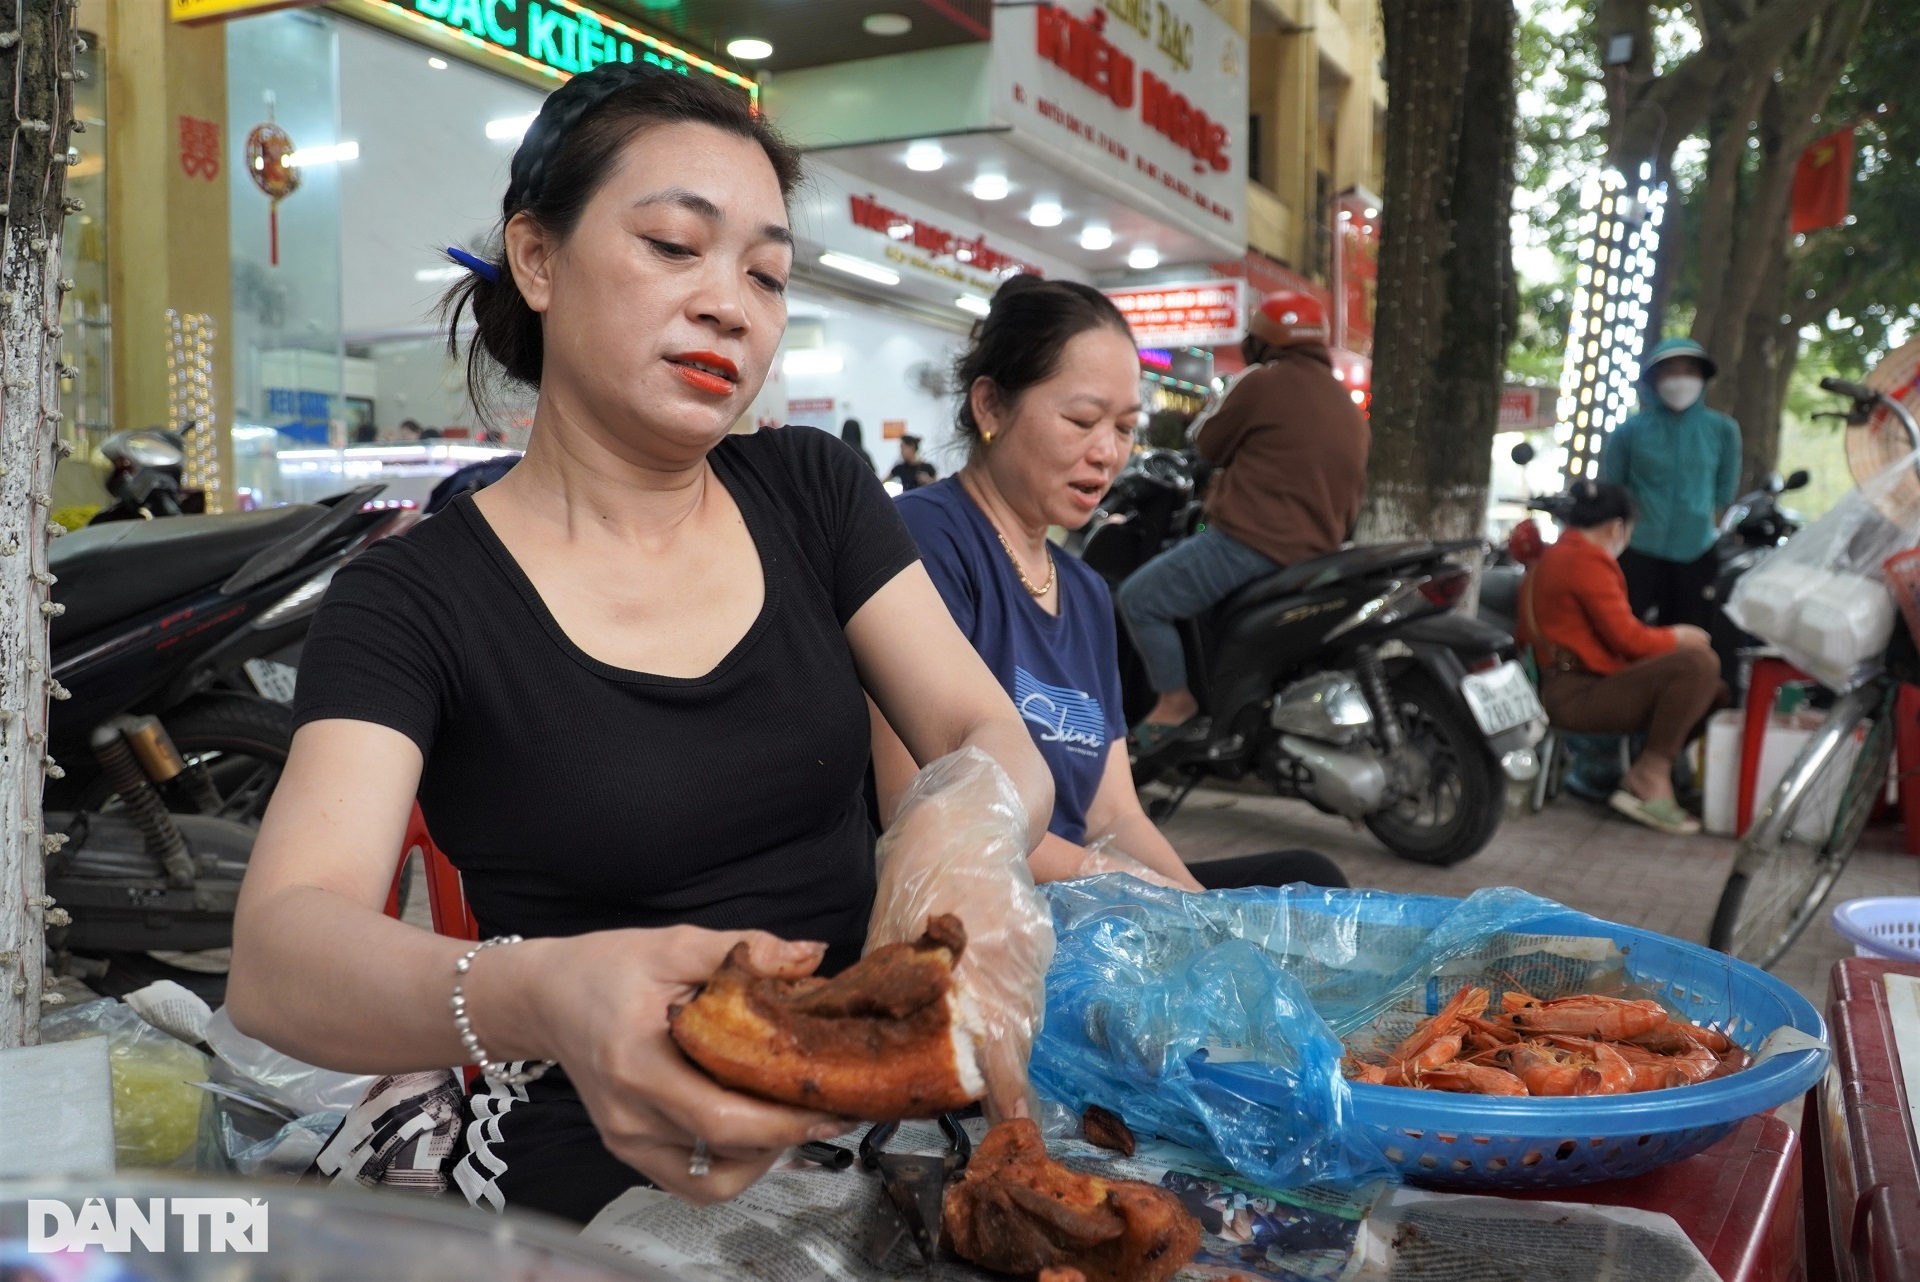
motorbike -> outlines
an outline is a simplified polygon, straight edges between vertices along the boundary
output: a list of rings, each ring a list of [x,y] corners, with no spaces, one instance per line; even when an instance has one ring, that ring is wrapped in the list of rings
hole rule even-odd
[[[71,920],[47,932],[56,967],[113,996],[158,978],[172,978],[213,998],[224,988],[223,966],[197,954],[230,946],[233,909],[258,823],[286,759],[292,732],[289,675],[313,613],[337,569],[373,539],[404,529],[418,514],[372,504],[383,487],[371,484],[318,504],[90,525],[50,544],[53,610],[45,792],[46,891]]]
[[[104,485],[115,501],[91,518],[90,525],[204,513],[205,492],[184,487],[185,433],[156,428],[121,430],[107,437],[97,448],[111,466]]]
[[[1202,616],[1182,624],[1191,687],[1201,701],[1206,727],[1134,759],[1135,784],[1164,781],[1172,791],[1149,804],[1152,818],[1168,819],[1201,781],[1251,779],[1277,795],[1302,799],[1321,810],[1363,822],[1395,855],[1417,862],[1449,866],[1481,850],[1503,818],[1505,777],[1529,780],[1538,768],[1532,750],[1547,724],[1508,635],[1456,611],[1472,576],[1452,558],[1482,549],[1480,541],[1414,541],[1347,548],[1291,566],[1242,588]],[[1156,448],[1136,455],[1104,498],[1079,546],[1079,554],[1115,588],[1144,562],[1200,529],[1202,491],[1191,456]],[[1123,687],[1129,723],[1144,714],[1155,698],[1122,621],[1119,627]]]

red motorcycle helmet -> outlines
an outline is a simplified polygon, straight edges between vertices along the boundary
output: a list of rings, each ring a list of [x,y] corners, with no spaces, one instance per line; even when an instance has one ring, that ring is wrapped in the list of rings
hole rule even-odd
[[[1330,334],[1325,306],[1312,294],[1296,290],[1282,290],[1266,296],[1253,311],[1248,323],[1248,333],[1260,341],[1276,346],[1307,342],[1327,342]]]
[[[1546,546],[1541,530],[1533,519],[1527,518],[1517,523],[1510,532],[1508,539],[1508,551],[1516,562],[1524,566],[1531,566],[1544,553]]]

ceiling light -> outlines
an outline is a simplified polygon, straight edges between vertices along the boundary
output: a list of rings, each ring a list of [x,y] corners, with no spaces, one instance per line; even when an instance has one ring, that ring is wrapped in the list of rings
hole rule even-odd
[[[1378,216],[1379,210],[1375,207],[1368,206],[1364,212],[1364,216],[1368,219],[1372,219]]]
[[[773,46],[765,40],[754,38],[740,38],[729,41],[725,48],[729,56],[742,61],[758,61],[768,58],[773,52]]]
[[[414,273],[414,279],[418,282],[442,282],[455,280],[467,274],[469,269],[455,264],[418,269]]]
[[[1082,248],[1092,251],[1098,251],[1110,248],[1113,243],[1113,235],[1109,227],[1097,224],[1090,224],[1083,228],[1079,242]]]
[[[943,150],[937,142],[923,142],[914,142],[907,150],[905,163],[909,169],[918,172],[933,172],[943,167],[946,158]]]
[[[909,33],[913,26],[912,19],[906,15],[888,12],[870,14],[862,22],[862,29],[870,35],[882,37],[897,37]]]
[[[975,198],[985,201],[995,201],[1005,198],[1009,192],[1009,184],[1005,175],[996,173],[982,173],[976,177],[971,190]]]
[[[429,67],[435,70],[444,70],[448,68],[448,64],[445,60],[438,57],[429,57],[427,60]]]
[[[840,354],[820,349],[795,349],[784,354],[782,361],[782,371],[787,377],[838,374],[844,370],[844,359]]]
[[[899,276],[892,270],[859,258],[834,252],[827,252],[820,255],[819,261],[822,265],[844,273],[889,286],[898,284]]]
[[[1058,203],[1050,201],[1042,201],[1034,204],[1030,209],[1028,217],[1031,224],[1037,227],[1051,227],[1059,225],[1063,219],[1063,210]]]
[[[290,167],[296,168],[317,166],[355,160],[359,157],[359,147],[357,141],[348,141],[329,145],[300,149],[289,154],[285,163]]]
[[[490,139],[519,141],[536,118],[533,112],[525,115],[491,120],[485,124],[485,134]]]
[[[954,305],[960,309],[981,317],[987,316],[991,309],[990,301],[977,295],[968,294],[957,297],[954,301]]]
[[[1127,265],[1131,268],[1137,270],[1149,270],[1159,265],[1160,257],[1156,250],[1150,246],[1139,246],[1130,251],[1127,260]]]

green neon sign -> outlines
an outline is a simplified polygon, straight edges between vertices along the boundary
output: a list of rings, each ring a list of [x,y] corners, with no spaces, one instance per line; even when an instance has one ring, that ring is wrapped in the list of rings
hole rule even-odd
[[[614,17],[571,0],[369,0],[373,6],[396,16],[437,29],[481,50],[562,80],[610,62],[646,62],[683,75],[706,74],[744,90],[757,104],[758,86],[753,80],[632,27]]]

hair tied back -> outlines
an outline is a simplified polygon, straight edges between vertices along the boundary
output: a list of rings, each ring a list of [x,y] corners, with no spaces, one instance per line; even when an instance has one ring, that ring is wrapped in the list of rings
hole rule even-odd
[[[469,252],[456,247],[447,247],[445,251],[449,258],[475,275],[491,283],[499,283],[499,269],[494,265]]]

